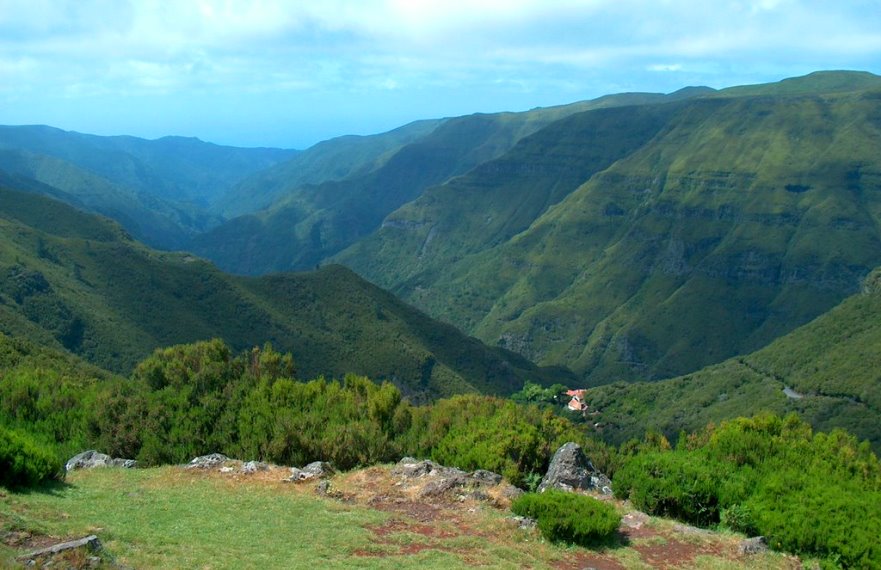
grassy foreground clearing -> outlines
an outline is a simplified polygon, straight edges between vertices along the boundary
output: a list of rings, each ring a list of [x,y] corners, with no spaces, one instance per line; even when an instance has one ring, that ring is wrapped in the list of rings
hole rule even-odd
[[[341,495],[336,500],[315,495],[315,483],[293,484],[281,483],[281,469],[249,476],[187,471],[174,467],[137,470],[99,469],[71,474],[65,484],[27,493],[0,492],[0,566],[12,565],[16,555],[53,542],[95,533],[118,563],[135,568],[449,568],[471,566],[498,568],[642,568],[665,567],[690,568],[797,568],[796,559],[775,554],[746,557],[737,554],[738,536],[712,533],[688,534],[667,521],[651,519],[637,529],[623,527],[619,544],[603,551],[549,544],[535,531],[523,531],[508,519],[509,511],[473,500],[419,499],[381,466],[335,476],[331,485]]]

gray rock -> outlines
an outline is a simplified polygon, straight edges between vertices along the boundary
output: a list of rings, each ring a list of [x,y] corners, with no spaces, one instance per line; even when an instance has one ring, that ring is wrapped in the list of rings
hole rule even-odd
[[[305,466],[302,470],[303,472],[308,474],[312,477],[321,478],[328,477],[336,472],[335,468],[328,462],[316,461]]]
[[[631,511],[624,515],[621,520],[621,524],[632,529],[639,529],[650,521],[650,517],[645,513],[638,511]]]
[[[760,554],[768,551],[769,549],[763,536],[758,536],[743,540],[739,545],[739,554],[750,555]]]
[[[89,469],[99,467],[112,467],[133,468],[137,466],[137,462],[131,459],[113,458],[108,455],[92,450],[88,450],[74,456],[65,464],[65,470],[69,472],[78,469]]]
[[[503,497],[508,499],[513,500],[524,494],[523,490],[517,487],[512,485],[508,485],[503,489],[502,494]]]
[[[518,516],[514,516],[510,518],[517,523],[519,528],[525,530],[530,530],[536,528],[537,523],[536,520],[528,517]]]
[[[478,489],[471,492],[470,495],[471,498],[480,501],[487,501],[491,499],[491,496],[487,493],[483,491]]]
[[[316,478],[325,478],[336,472],[331,464],[326,462],[317,461],[307,465],[301,469],[294,467],[289,468],[291,475],[284,481],[293,482],[303,481]]]
[[[502,476],[490,471],[480,469],[475,471],[470,474],[471,479],[480,484],[488,486],[495,486],[500,484],[502,480]]]
[[[321,496],[330,496],[331,492],[331,486],[330,481],[325,479],[320,481],[316,488],[316,493]]]
[[[435,497],[442,496],[456,489],[463,488],[469,484],[469,479],[466,473],[457,469],[449,468],[442,468],[448,472],[437,472],[436,479],[427,483],[419,493],[419,497]]]
[[[585,490],[596,490],[604,493],[611,494],[611,481],[596,469],[592,463],[585,455],[579,445],[573,442],[569,442],[560,447],[553,456],[548,471],[540,483],[538,491],[542,492],[550,488],[568,491]]]
[[[34,566],[37,558],[50,557],[72,549],[84,548],[91,552],[97,552],[101,550],[102,546],[97,536],[90,535],[81,539],[57,544],[19,556],[18,555],[17,560],[26,561],[25,564],[29,566]]]
[[[188,469],[206,469],[221,466],[226,462],[231,460],[226,456],[219,453],[214,453],[197,457],[191,460],[191,462],[185,467]]]
[[[429,460],[418,460],[408,457],[406,457],[399,462],[397,466],[392,469],[392,475],[399,476],[406,478],[414,478],[427,475],[441,467],[437,464]]]
[[[242,473],[249,474],[255,473],[259,471],[265,471],[269,470],[269,465],[266,463],[258,461],[248,461],[242,465],[241,470]]]

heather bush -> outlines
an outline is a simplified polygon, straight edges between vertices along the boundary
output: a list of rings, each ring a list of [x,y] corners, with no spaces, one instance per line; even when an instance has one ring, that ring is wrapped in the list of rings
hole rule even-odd
[[[512,510],[515,514],[535,519],[543,536],[552,541],[572,543],[587,546],[595,545],[608,541],[617,531],[621,518],[613,506],[587,496],[555,490],[548,490],[543,493],[527,493],[517,498],[512,504]]]

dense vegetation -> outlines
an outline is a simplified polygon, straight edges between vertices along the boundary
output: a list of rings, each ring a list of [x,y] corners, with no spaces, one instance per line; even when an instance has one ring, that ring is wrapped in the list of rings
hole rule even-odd
[[[614,476],[615,492],[642,510],[706,526],[720,525],[749,534],[763,534],[774,548],[820,557],[849,566],[871,566],[880,563],[875,539],[881,531],[881,466],[870,446],[843,432],[815,433],[799,418],[766,415],[722,423],[681,438],[673,450],[661,434],[650,434],[643,443],[628,442],[619,451],[587,438],[583,429],[545,409],[492,397],[463,395],[415,407],[391,383],[376,384],[361,376],[348,375],[341,380],[298,381],[294,359],[267,346],[235,354],[220,339],[159,349],[138,365],[128,380],[102,374],[68,356],[0,336],[4,368],[0,381],[0,458],[5,468],[4,485],[30,484],[58,473],[63,458],[89,446],[117,456],[136,458],[146,465],[186,462],[194,456],[212,452],[291,465],[326,459],[345,469],[395,460],[404,455],[430,457],[443,464],[497,471],[516,484],[532,488],[558,446],[569,440],[582,444],[597,467]],[[552,495],[525,498],[516,508],[538,517],[540,529],[550,538],[586,544],[603,540],[617,525],[617,516],[605,506],[575,504]]]
[[[33,356],[22,356],[33,349],[30,345],[0,337],[0,344],[19,361],[0,376],[0,426],[29,431],[35,439],[54,448],[60,458],[93,446],[115,456],[135,458],[147,465],[185,462],[197,455],[218,451],[234,457],[259,459],[287,465],[301,465],[316,460],[327,460],[344,469],[395,460],[404,455],[415,455],[470,469],[484,468],[499,472],[515,483],[526,484],[545,471],[555,449],[565,441],[577,441],[594,454],[597,465],[614,470],[614,453],[604,445],[587,440],[572,424],[552,413],[498,398],[477,395],[459,396],[423,406],[414,406],[390,383],[377,384],[362,376],[346,375],[341,381],[320,379],[299,382],[292,357],[266,347],[235,354],[220,339],[160,349],[139,364],[129,380],[106,376],[97,380],[87,365],[69,367],[65,359],[43,349]]]
[[[116,224],[42,197],[0,189],[0,332],[71,351],[100,366],[125,374],[157,347],[221,336],[235,351],[266,342],[295,355],[304,378],[322,375],[340,377],[349,372],[393,382],[414,400],[471,392],[506,394],[518,389],[527,377],[546,384],[567,375],[566,371],[542,370],[514,353],[486,346],[449,325],[440,324],[339,266],[330,266],[314,273],[277,275],[257,279],[233,277],[190,255],[153,251],[129,239]]]
[[[0,486],[13,488],[31,486],[60,475],[62,468],[62,462],[52,449],[42,446],[36,442],[24,432],[15,431],[0,426]]]
[[[876,539],[881,535],[881,464],[868,445],[840,430],[829,433],[813,433],[809,425],[792,415],[784,419],[771,415],[761,415],[750,419],[741,418],[706,428],[681,439],[675,450],[655,446],[646,448],[627,460],[614,477],[616,495],[630,499],[636,507],[649,513],[673,517],[702,526],[721,524],[750,535],[763,535],[773,548],[816,556],[851,567],[878,567],[881,563],[881,547]]]
[[[606,542],[617,533],[621,517],[613,506],[593,498],[551,489],[541,493],[528,493],[520,496],[512,504],[511,509],[515,514],[536,519],[538,527],[546,538],[553,541],[569,542],[586,546],[594,546]]]
[[[681,430],[695,430],[710,422],[752,414],[761,409],[783,414],[795,411],[816,429],[826,431],[839,427],[871,442],[877,452],[881,450],[881,355],[877,348],[881,343],[881,270],[873,272],[865,281],[861,292],[852,296],[827,313],[754,353],[736,358],[683,377],[652,383],[616,384],[590,389],[590,405],[599,412],[596,419],[604,424],[603,435],[608,441],[621,442],[640,435],[645,428],[655,429],[672,438]]]

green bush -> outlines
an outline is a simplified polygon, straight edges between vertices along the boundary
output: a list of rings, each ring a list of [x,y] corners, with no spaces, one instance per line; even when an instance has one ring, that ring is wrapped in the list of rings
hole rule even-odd
[[[25,433],[11,430],[0,427],[0,485],[8,487],[18,487],[31,486],[51,478],[58,477],[62,471],[61,460],[51,451],[37,443]]]
[[[611,505],[583,495],[554,490],[549,490],[543,493],[528,493],[520,496],[512,504],[512,511],[516,514],[536,519],[538,527],[544,536],[550,540],[589,546],[604,542],[610,539],[618,529],[621,517]]]
[[[877,544],[881,531],[881,465],[868,446],[842,431],[813,434],[809,426],[794,415],[786,418],[766,414],[751,418],[739,418],[682,438],[676,450],[661,451],[648,447],[637,451],[615,475],[615,488],[619,498],[629,498],[635,506],[651,514],[670,516],[703,526],[719,525],[751,535],[764,535],[773,548],[820,558],[849,567],[881,568],[881,547]]]
[[[754,516],[748,505],[736,504],[721,510],[720,522],[721,526],[735,532],[740,532],[751,536],[757,534]]]

